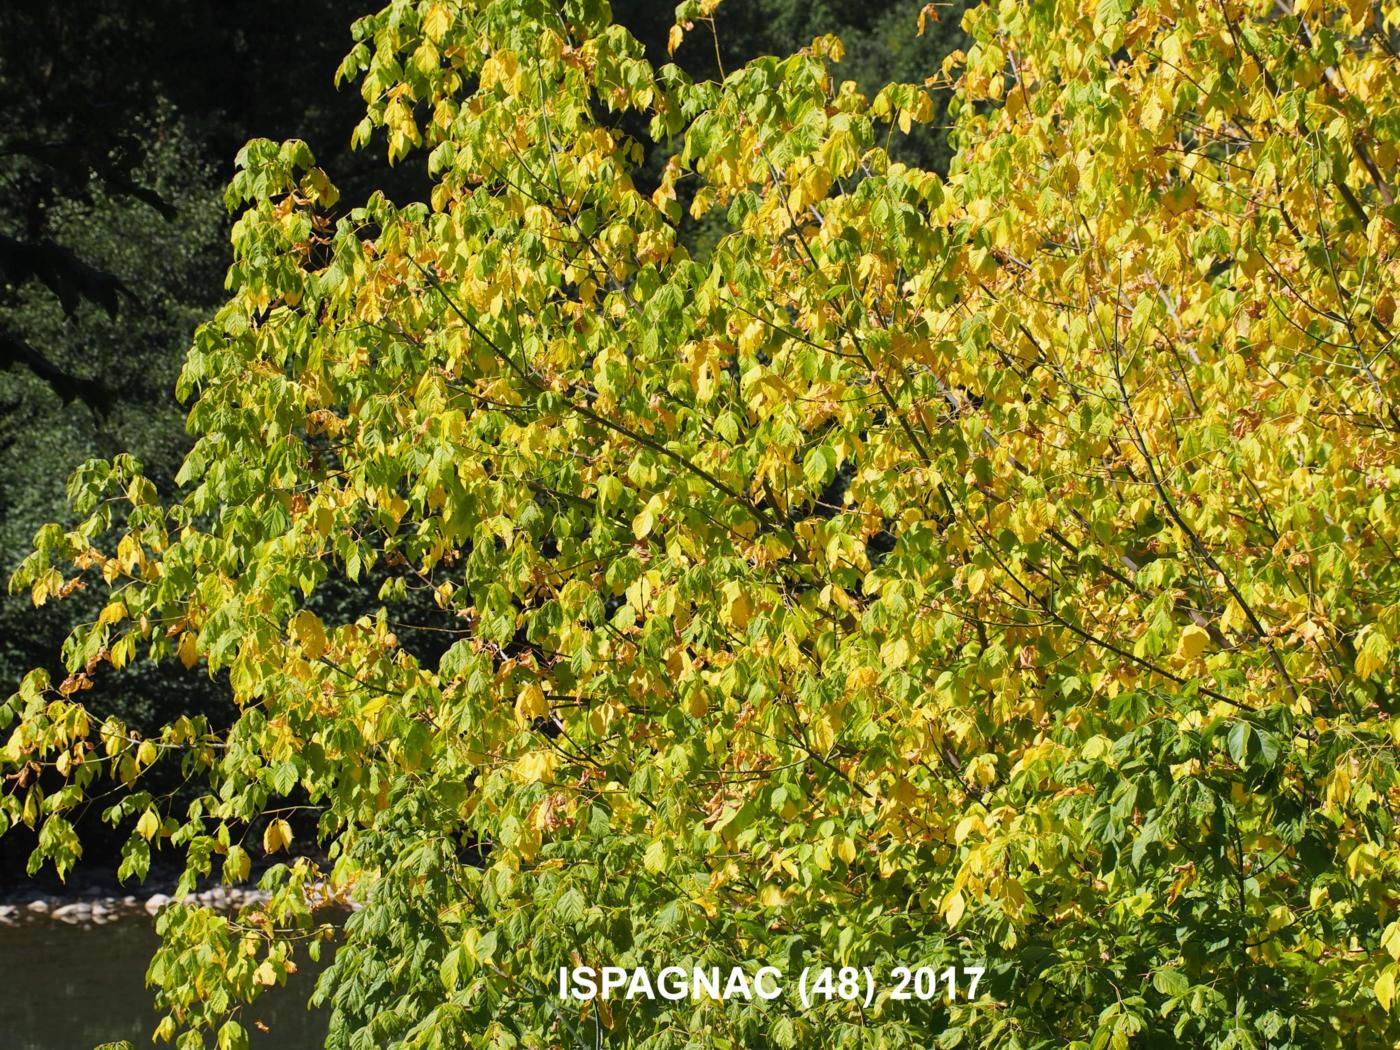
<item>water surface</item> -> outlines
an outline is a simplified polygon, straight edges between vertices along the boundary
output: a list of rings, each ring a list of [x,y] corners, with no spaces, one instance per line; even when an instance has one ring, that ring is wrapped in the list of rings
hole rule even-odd
[[[45,919],[30,920],[14,927],[0,927],[0,1047],[4,1050],[89,1050],[102,1043],[127,1039],[137,1048],[152,1047],[151,1034],[159,1018],[151,1008],[152,994],[144,985],[144,974],[158,942],[151,917],[129,916],[103,926],[72,926]],[[315,982],[308,963],[283,987],[268,990],[240,1019],[250,1031],[250,1050],[319,1050],[323,1043],[326,1025],[325,1013],[309,1011],[307,1002]],[[253,1021],[261,1021],[269,1031],[258,1031]]]

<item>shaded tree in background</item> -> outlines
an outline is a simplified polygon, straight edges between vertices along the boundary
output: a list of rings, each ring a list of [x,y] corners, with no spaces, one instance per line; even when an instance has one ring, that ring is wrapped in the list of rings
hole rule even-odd
[[[13,371],[0,374],[0,463],[0,547],[9,561],[64,502],[65,479],[78,463],[127,449],[168,479],[188,448],[182,409],[171,394],[188,332],[202,319],[223,275],[224,257],[218,241],[226,225],[211,172],[177,118],[166,107],[142,125],[144,157],[132,174],[169,201],[168,218],[154,221],[145,202],[96,185],[83,197],[59,197],[45,208],[46,232],[95,269],[120,276],[133,301],[114,319],[98,304],[80,300],[70,312],[47,288],[32,282],[14,289],[0,315],[0,323],[26,343],[44,346],[47,359],[64,374],[98,376],[108,398],[102,412],[62,403],[39,376]],[[0,605],[0,666],[11,672],[25,662],[52,660],[43,650],[66,632],[50,620],[51,609],[36,610],[12,598]],[[135,703],[126,710],[135,717],[141,710]]]
[[[326,2],[240,4],[238,20],[229,20],[227,9],[212,3],[125,3],[106,0],[78,5],[12,0],[0,15],[0,176],[7,194],[0,220],[0,309],[25,285],[41,284],[70,317],[82,302],[97,304],[110,315],[141,302],[121,271],[103,266],[53,223],[58,203],[95,203],[98,196],[141,201],[156,216],[175,221],[176,206],[151,183],[147,139],[161,98],[171,101],[198,164],[215,168],[221,181],[247,127],[312,128],[311,138],[331,152],[346,138],[334,115],[354,112],[325,87],[325,71],[344,47],[344,22],[357,5]],[[121,393],[106,389],[98,362],[58,364],[43,341],[37,344],[0,318],[0,367],[25,368],[45,381],[64,402],[79,398],[101,409]]]
[[[833,67],[833,76],[852,79],[860,90],[872,96],[888,82],[920,83],[937,72],[943,59],[966,41],[959,25],[966,0],[929,4],[916,0],[883,0],[849,3],[838,0],[753,0],[715,5],[711,15],[701,14],[705,6],[695,0],[677,5],[676,12],[692,29],[684,34],[674,51],[668,41],[674,20],[664,6],[639,0],[619,0],[612,5],[615,19],[635,34],[654,66],[673,60],[695,78],[715,78],[721,71],[732,72],[760,55],[786,55],[828,32],[840,38],[846,52]],[[935,114],[923,123],[888,130],[892,158],[945,172],[950,158],[945,125],[949,92],[934,94]]]
[[[360,109],[356,98],[333,90],[329,78],[348,41],[345,3],[244,4],[236,21],[215,3],[101,2],[73,5],[15,1],[0,10],[0,320],[0,571],[8,575],[42,522],[65,518],[65,479],[84,460],[130,450],[167,482],[189,445],[174,385],[192,330],[220,298],[228,259],[228,218],[221,198],[234,153],[254,127],[312,126],[312,137],[332,154],[347,138]],[[222,725],[231,711],[225,682],[144,664],[128,668],[89,693],[94,708],[150,727],[186,710],[207,713]],[[69,626],[53,611],[8,594],[0,599],[0,679],[11,684],[30,666],[51,666]],[[23,866],[24,843],[0,843],[0,878]],[[85,824],[99,858],[107,851],[99,828]],[[363,171],[383,163],[358,154]],[[97,609],[80,594],[77,608]]]

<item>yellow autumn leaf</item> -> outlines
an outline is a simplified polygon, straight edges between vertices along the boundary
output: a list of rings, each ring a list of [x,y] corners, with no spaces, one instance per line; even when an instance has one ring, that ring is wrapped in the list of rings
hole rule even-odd
[[[917,35],[921,37],[926,33],[927,24],[930,20],[934,22],[940,22],[941,19],[937,9],[937,4],[930,2],[924,4],[919,11],[917,22]]]
[[[517,719],[523,723],[530,723],[549,714],[550,706],[547,698],[538,684],[532,682],[526,684],[520,691],[516,700],[515,709]]]
[[[289,847],[292,841],[292,831],[290,825],[285,819],[278,818],[268,822],[263,834],[263,848],[265,853],[272,854]]]
[[[247,879],[251,871],[251,858],[246,850],[240,845],[233,845],[229,850],[224,867],[227,877],[234,882],[241,882]]]
[[[667,865],[667,848],[664,840],[659,839],[651,842],[643,856],[643,865],[647,870],[655,872],[664,872]]]
[[[1357,674],[1363,679],[1369,679],[1387,664],[1390,652],[1389,638],[1373,625],[1366,628],[1359,637],[1356,647],[1356,654],[1354,665]]]
[[[148,808],[143,812],[136,825],[136,832],[144,839],[149,840],[153,839],[160,829],[160,819],[153,809]]]
[[[308,610],[302,610],[293,616],[288,625],[290,634],[303,648],[310,659],[319,660],[326,648],[326,636],[324,628],[319,618]]]
[[[435,43],[440,42],[450,29],[452,24],[452,15],[445,5],[441,3],[435,3],[429,10],[423,20],[422,25],[424,36]]]
[[[965,913],[966,904],[962,892],[958,890],[953,892],[944,902],[942,912],[946,922],[950,928],[955,928]]]
[[[1391,1009],[1395,994],[1396,987],[1395,982],[1395,966],[1388,966],[1382,972],[1373,985],[1373,991],[1384,1010],[1388,1013]]]
[[[910,652],[908,640],[901,636],[890,640],[883,645],[880,652],[881,660],[887,667],[896,669],[901,667],[908,662]]]
[[[192,668],[198,659],[197,635],[192,631],[186,631],[182,633],[177,652],[178,657],[186,669]]]
[[[866,664],[851,670],[846,676],[846,690],[852,692],[873,686],[878,680],[878,673],[876,669]]]
[[[536,750],[522,756],[515,762],[515,771],[524,782],[535,783],[547,780],[551,777],[558,763],[558,755],[550,750]]]
[[[104,607],[98,617],[98,624],[102,625],[118,623],[127,616],[127,608],[124,602],[114,601]]]
[[[1381,945],[1391,955],[1392,959],[1400,961],[1400,920],[1395,920],[1388,925],[1381,938]]]
[[[1177,653],[1182,659],[1193,660],[1199,657],[1206,649],[1210,641],[1209,633],[1203,627],[1193,624],[1184,628],[1181,633],[1178,644]]]
[[[724,615],[730,620],[735,628],[742,630],[747,626],[752,614],[752,604],[748,590],[745,586],[737,582],[732,581],[725,584],[722,590],[723,606]]]

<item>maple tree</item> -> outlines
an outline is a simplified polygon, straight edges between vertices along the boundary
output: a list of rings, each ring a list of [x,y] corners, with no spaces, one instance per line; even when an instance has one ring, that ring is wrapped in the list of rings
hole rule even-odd
[[[1397,532],[1394,173],[1400,112],[1395,3],[996,3],[966,14],[970,45],[928,79],[864,96],[842,80],[835,37],[703,83],[651,63],[600,2],[399,3],[362,21],[344,69],[368,102],[361,142],[383,133],[392,159],[427,154],[432,199],[400,206],[377,194],[332,224],[336,191],[301,143],[250,142],[228,196],[238,218],[230,300],[198,334],[181,378],[195,438],[178,503],[162,503],[131,458],[88,465],[70,485],[82,525],[45,529],[16,579],[39,603],[85,585],[109,588],[109,604],[69,639],[65,683],[32,674],[9,705],[1,822],[38,827],[37,861],[69,866],[80,848],[66,815],[116,780],[110,819],[132,826],[122,871],[142,875],[158,840],[186,851],[187,877],[246,878],[253,853],[296,849],[290,806],[314,803],[329,870],[298,858],[267,872],[272,901],[237,918],[182,904],[164,912],[152,980],[178,1046],[243,1045],[236,1005],[279,980],[317,922],[303,891],[320,874],[361,902],[321,983],[333,1047],[684,1046],[1391,1046],[1400,1038],[1396,734]],[[977,999],[916,1003],[559,1002],[551,975],[576,959],[591,965],[937,965],[986,960]],[[242,713],[226,733],[187,717],[148,740],[81,707],[86,681],[143,656],[228,674]],[[889,160],[889,131],[931,119],[939,90],[952,89],[954,162],[947,177]],[[453,619],[454,644],[430,666],[397,643],[394,603],[419,588]],[[378,615],[325,623],[312,606],[326,580],[385,571]],[[654,188],[636,184],[640,147],[613,125],[624,112],[679,145]],[[208,793],[179,813],[142,789],[144,772],[174,763]],[[728,231],[706,256],[690,254],[681,233],[708,213],[723,213]],[[672,45],[705,28],[712,4],[680,4]]]

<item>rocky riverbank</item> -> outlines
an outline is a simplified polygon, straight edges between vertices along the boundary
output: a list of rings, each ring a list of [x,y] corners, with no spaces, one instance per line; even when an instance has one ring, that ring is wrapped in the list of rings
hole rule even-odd
[[[152,885],[146,885],[142,894],[120,893],[112,887],[99,885],[76,886],[61,894],[48,893],[32,888],[21,888],[8,893],[0,891],[0,927],[12,927],[34,922],[56,922],[79,926],[102,925],[119,920],[139,918],[148,920],[176,900],[174,879],[160,885],[163,891],[152,892]],[[215,886],[178,898],[181,903],[232,911],[267,901],[270,894],[253,886]],[[358,903],[337,897],[326,884],[317,882],[309,887],[307,895],[311,906],[357,910]]]
[[[126,918],[154,916],[175,900],[170,894],[159,892],[147,895],[111,895],[91,891],[80,896],[60,897],[36,894],[27,898],[0,901],[0,926],[14,926],[29,922],[53,921],[76,925],[101,925]],[[268,899],[268,893],[254,888],[217,887],[182,898],[183,902],[232,911]]]
[[[48,868],[33,879],[0,865],[0,929],[35,923],[56,923],[77,926],[98,926],[123,920],[149,921],[175,900],[182,868],[172,861],[154,864],[141,886],[121,886],[111,869],[97,863],[79,864],[61,883]],[[231,912],[269,900],[269,894],[255,886],[275,858],[258,858],[245,883],[228,887],[211,878],[202,881],[196,892],[179,898],[180,902]],[[308,886],[307,899],[312,908],[326,907],[345,911],[358,909],[359,905],[333,893],[328,885],[319,881]],[[292,857],[311,861],[325,870],[328,862],[324,855],[307,852]]]

